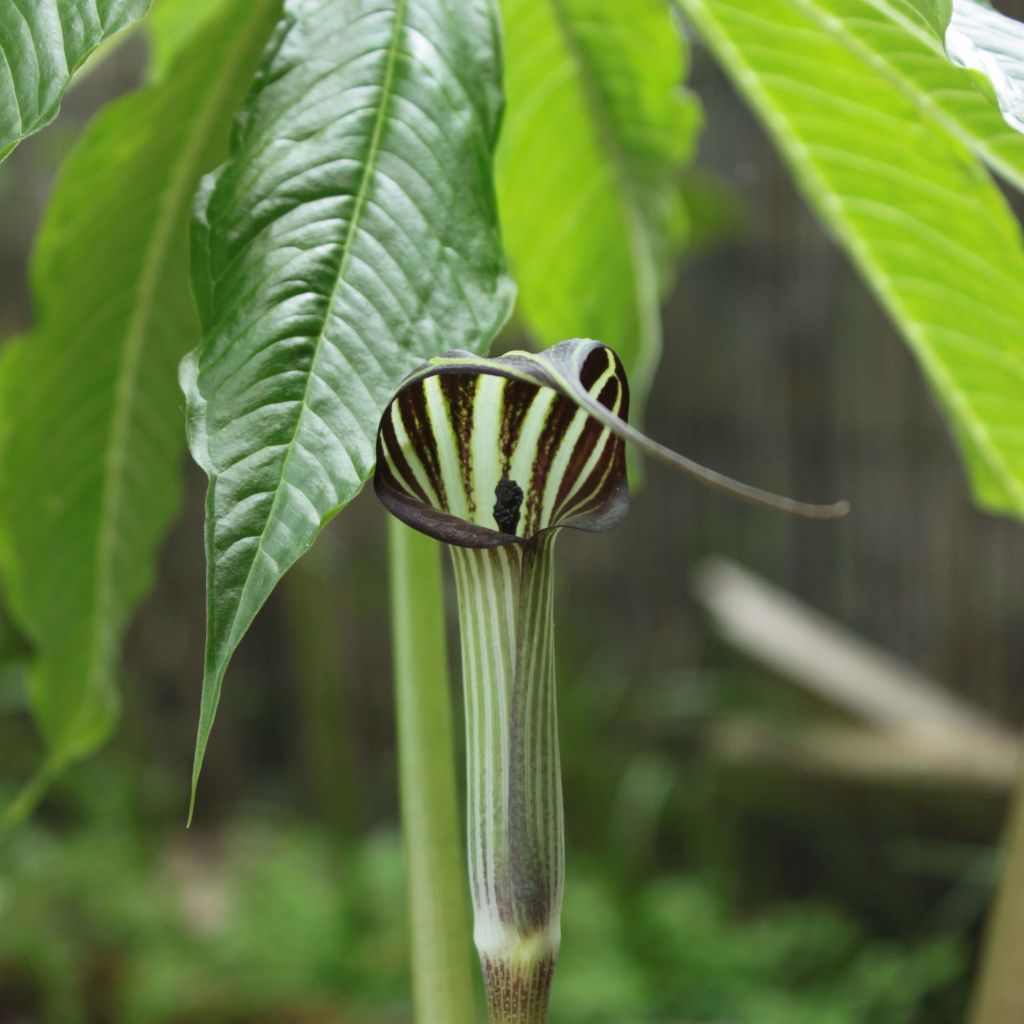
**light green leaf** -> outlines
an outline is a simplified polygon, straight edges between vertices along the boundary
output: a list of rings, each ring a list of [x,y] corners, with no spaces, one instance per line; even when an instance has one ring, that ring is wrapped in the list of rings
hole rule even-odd
[[[149,0],[5,0],[0,5],[0,160],[22,139],[44,126],[56,116],[64,92],[74,73],[99,44],[143,15],[149,5]]]
[[[932,33],[937,40],[942,41],[951,17],[954,0],[886,0],[886,4],[896,17],[913,22],[920,21],[927,30]]]
[[[152,80],[160,80],[170,71],[178,55],[198,29],[218,13],[219,3],[208,0],[155,0],[144,24],[150,43],[149,74]]]
[[[118,648],[125,621],[152,581],[157,547],[179,502],[183,423],[174,367],[199,333],[188,285],[187,224],[198,178],[225,152],[230,119],[245,92],[275,17],[276,0],[230,0],[217,20],[197,37],[165,85],[144,89],[107,107],[91,124],[63,168],[38,242],[32,270],[38,322],[32,334],[7,347],[0,374],[0,410],[3,432],[0,448],[0,519],[8,593],[15,617],[39,652],[30,677],[31,703],[54,765],[60,765],[91,751],[107,734],[115,715]]]
[[[229,657],[284,571],[313,543],[322,525],[354,497],[373,470],[375,432],[380,415],[402,377],[422,358],[455,345],[484,350],[508,315],[514,293],[504,267],[490,170],[501,110],[497,18],[489,0],[288,0],[284,23],[242,115],[229,162],[206,183],[197,215],[193,261],[194,286],[204,323],[203,343],[182,365],[181,382],[188,398],[191,449],[210,479],[207,502],[208,625],[206,662],[194,776],[197,780]]]
[[[975,0],[956,0],[945,39],[948,54],[956,64],[983,74],[989,80],[999,108],[1007,123],[1018,132],[1024,132],[1024,25]]]
[[[793,10],[836,39],[898,89],[917,108],[916,116],[932,119],[970,148],[1015,186],[1024,190],[1024,139],[1004,122],[990,97],[978,89],[977,76],[953,65],[943,48],[941,32],[934,27],[941,24],[942,15],[929,10],[933,6],[923,0],[792,0]]]
[[[843,26],[820,17],[801,0],[766,0],[755,8],[730,0],[684,0],[682,4],[737,85],[755,107],[818,212],[834,230],[907,338],[945,407],[962,448],[978,498],[989,508],[1024,515],[1024,287],[1024,257],[1019,228],[1001,193],[976,160],[940,124],[924,115],[920,105],[849,37]]]
[[[520,288],[519,311],[537,340],[546,346],[571,336],[596,336],[616,348],[625,362],[637,397],[644,396],[659,355],[661,278],[684,231],[685,222],[677,174],[691,155],[700,115],[695,101],[683,92],[685,46],[663,0],[502,0],[505,34],[507,111],[498,158],[498,187],[507,251]]]

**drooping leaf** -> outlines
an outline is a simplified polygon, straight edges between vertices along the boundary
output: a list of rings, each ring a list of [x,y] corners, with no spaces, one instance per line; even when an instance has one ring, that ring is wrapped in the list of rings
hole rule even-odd
[[[142,16],[151,0],[5,0],[0,5],[0,159],[7,155],[20,139],[42,128],[56,116],[64,92],[74,73],[98,45]]]
[[[916,109],[915,116],[933,121],[973,150],[994,169],[1019,188],[1024,189],[1024,139],[1004,122],[991,98],[978,89],[977,76],[951,64],[941,41],[948,15],[926,0],[792,0],[793,11],[815,28],[827,33],[853,54],[875,67],[881,77],[897,88]],[[789,50],[813,57],[793,40]]]
[[[842,27],[820,17],[819,5],[795,0],[768,0],[753,7],[730,0],[684,0],[683,6],[736,84],[755,107],[819,214],[834,230],[907,338],[942,403],[960,443],[978,499],[990,509],[1024,515],[1024,303],[1024,251],[1018,226],[998,188],[971,154],[860,46],[854,45]]]
[[[1024,132],[1024,24],[1011,18],[976,0],[956,0],[945,38],[947,53],[956,64],[983,74],[989,81],[1000,111],[1008,124],[1018,132]]]
[[[637,395],[643,397],[659,355],[661,338],[659,310],[662,278],[686,225],[677,176],[692,152],[700,114],[694,100],[683,92],[685,46],[664,0],[501,0],[505,30],[507,111],[497,165],[499,197],[507,251],[520,288],[519,311],[539,343],[547,346],[572,335],[600,337],[621,353]]]
[[[313,543],[322,525],[353,498],[373,470],[376,422],[398,383],[420,359],[454,345],[485,349],[508,315],[514,291],[504,268],[490,169],[501,109],[497,16],[489,0],[288,0],[285,22],[245,108],[228,163],[206,183],[197,215],[193,262],[194,284],[204,325],[203,343],[182,366],[182,384],[188,398],[191,449],[210,477],[207,505],[208,638],[194,781],[198,775],[228,659],[283,572]]]
[[[197,36],[166,83],[139,91],[106,108],[89,127],[64,166],[40,235],[32,268],[38,320],[34,332],[6,348],[0,374],[0,532],[11,609],[38,651],[30,680],[32,707],[55,766],[90,752],[104,738],[115,716],[118,649],[122,631],[133,609],[152,581],[157,548],[178,503],[184,436],[175,365],[199,333],[189,290],[187,228],[197,180],[226,150],[230,118],[244,94],[276,15],[276,0],[226,0],[221,15]]]

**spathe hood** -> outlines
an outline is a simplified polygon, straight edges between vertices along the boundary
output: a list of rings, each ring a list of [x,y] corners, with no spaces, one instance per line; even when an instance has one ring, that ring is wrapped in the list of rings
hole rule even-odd
[[[605,531],[619,524],[628,512],[628,486],[624,445],[627,440],[645,453],[711,485],[750,501],[811,518],[832,518],[846,513],[846,503],[810,506],[726,478],[653,441],[628,424],[629,390],[622,362],[608,346],[593,340],[573,339],[538,353],[516,351],[497,358],[483,358],[457,350],[427,361],[406,379],[385,411],[378,429],[375,492],[390,512],[409,525],[443,542],[469,548],[526,543],[543,532],[564,527],[593,531]]]

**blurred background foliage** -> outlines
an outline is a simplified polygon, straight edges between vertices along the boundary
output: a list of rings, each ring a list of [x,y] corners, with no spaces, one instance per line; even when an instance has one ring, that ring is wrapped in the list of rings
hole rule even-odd
[[[647,415],[651,431],[710,466],[806,498],[849,497],[856,512],[840,526],[791,522],[665,479],[652,467],[626,527],[583,546],[567,536],[560,546],[560,690],[570,870],[553,1019],[569,1024],[603,1021],[728,1024],[941,1024],[961,1020],[991,886],[1007,785],[848,778],[730,754],[715,738],[728,723],[755,721],[788,732],[836,717],[723,640],[694,597],[693,567],[708,554],[733,558],[1015,728],[1024,723],[1024,536],[1017,526],[974,510],[951,440],[917,367],[872,298],[801,201],[771,145],[703,50],[696,47],[691,82],[706,110],[697,163],[684,182],[690,240],[663,317],[664,354]],[[240,649],[204,777],[204,795],[193,830],[183,826],[203,654],[202,474],[188,465],[185,513],[165,546],[159,582],[131,629],[126,658],[123,719],[111,747],[57,784],[31,823],[0,836],[0,1020],[6,1024],[408,1021],[409,1010],[402,863],[397,828],[383,514],[364,494],[283,582]],[[92,112],[144,76],[145,42],[136,36],[83,76],[67,96],[60,119],[0,165],[0,336],[13,337],[31,325],[24,268],[55,170]],[[30,776],[41,754],[24,706],[18,636],[0,622],[6,668],[0,678],[0,797],[6,802]]]

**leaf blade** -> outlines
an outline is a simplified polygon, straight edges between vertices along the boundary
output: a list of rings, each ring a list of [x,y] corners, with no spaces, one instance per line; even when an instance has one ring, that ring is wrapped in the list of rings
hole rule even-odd
[[[966,462],[978,501],[990,509],[1024,516],[1024,426],[1015,397],[1024,383],[1024,298],[1017,283],[1024,272],[1024,257],[1019,228],[999,191],[980,165],[940,126],[926,119],[903,91],[858,52],[832,24],[808,14],[806,3],[774,0],[750,12],[724,0],[684,0],[682,4],[741,91],[752,103],[819,214],[837,235],[911,345],[944,406]]]
[[[1024,140],[1000,115],[992,99],[979,89],[976,76],[951,63],[936,27],[950,22],[948,15],[919,0],[800,0],[798,8],[838,37],[865,60],[872,63],[926,115],[967,146],[1016,187],[1024,190]],[[959,0],[954,10],[960,11],[972,0]]]
[[[208,636],[192,800],[230,656],[281,575],[312,544],[323,524],[352,499],[372,472],[376,423],[394,388],[420,358],[456,344],[479,351],[488,344],[509,313],[513,289],[504,269],[490,169],[501,110],[496,18],[489,2],[377,0],[336,3],[290,0],[283,24],[237,128],[230,160],[204,186],[194,238],[193,279],[204,324],[203,343],[182,365],[181,381],[188,400],[190,446],[210,478],[207,508]]]
[[[542,346],[576,336],[600,337],[621,354],[639,397],[646,391],[661,345],[659,307],[662,278],[683,232],[685,218],[676,177],[692,152],[699,116],[695,101],[682,93],[684,42],[673,26],[667,3],[651,0],[625,5],[612,0],[503,0],[509,108],[499,149],[498,185],[507,250],[520,286],[519,311]]]
[[[29,678],[33,709],[54,764],[58,767],[90,752],[106,737],[116,715],[115,669],[121,633],[134,606],[152,584],[158,545],[179,501],[182,442],[174,367],[198,327],[188,291],[186,234],[194,184],[225,148],[229,122],[274,19],[276,0],[231,0],[190,50],[177,75],[163,85],[139,91],[107,107],[89,127],[65,165],[39,238],[32,269],[39,316],[33,334],[5,348],[0,379],[2,406],[0,470],[8,484],[0,495],[4,569],[13,612],[40,652]]]
[[[28,3],[11,0],[0,9],[0,159],[7,155],[21,139],[45,126],[56,116],[62,96],[74,73],[97,46],[144,15],[151,0],[32,0]]]

